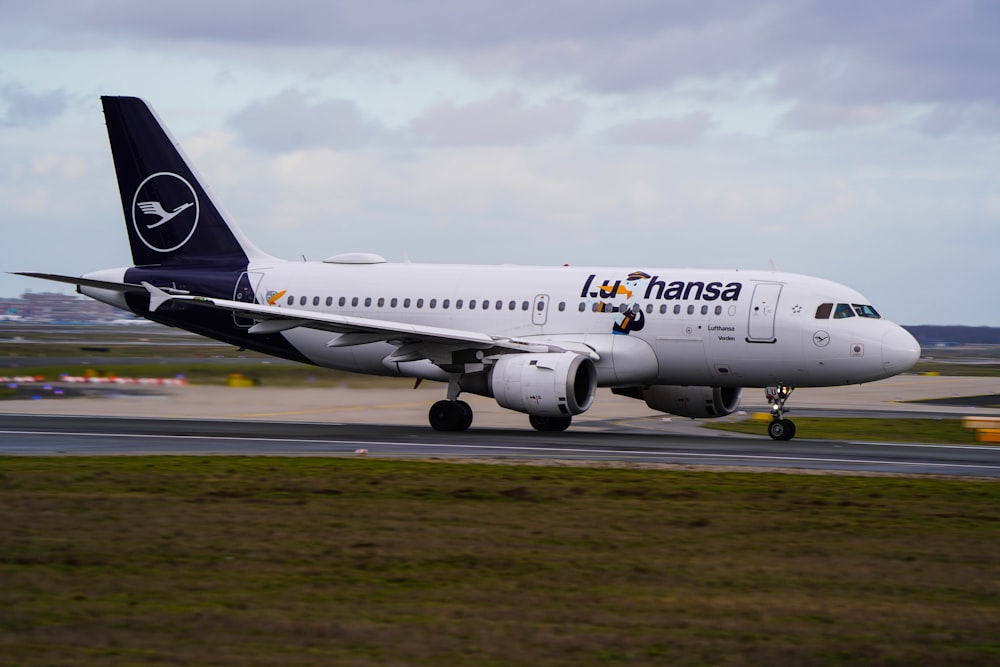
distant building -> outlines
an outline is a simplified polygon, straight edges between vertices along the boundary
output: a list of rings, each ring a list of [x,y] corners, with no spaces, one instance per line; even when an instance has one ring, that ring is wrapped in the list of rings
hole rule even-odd
[[[17,298],[0,298],[0,321],[24,321],[54,323],[100,323],[132,317],[128,313],[92,299],[81,296],[47,292],[28,292]]]

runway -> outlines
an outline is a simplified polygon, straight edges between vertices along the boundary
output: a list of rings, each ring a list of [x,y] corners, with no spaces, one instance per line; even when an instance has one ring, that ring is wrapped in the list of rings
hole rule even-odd
[[[1000,477],[1000,447],[984,445],[938,445],[810,440],[802,433],[790,442],[774,442],[765,435],[749,436],[704,429],[699,421],[674,418],[650,410],[644,403],[602,391],[594,406],[563,433],[540,433],[530,429],[525,416],[499,407],[492,399],[464,395],[476,411],[472,429],[465,433],[439,433],[427,426],[427,409],[442,396],[441,386],[427,382],[418,389],[402,385],[358,390],[345,387],[279,389],[270,388],[158,387],[150,391],[131,389],[94,396],[0,401],[0,455],[120,455],[165,454],[320,456],[357,456],[356,450],[366,450],[369,457],[402,457],[419,459],[584,461],[612,465],[665,464],[683,466],[721,466],[738,469],[779,469]],[[1000,394],[1000,378],[960,378],[901,376],[870,385],[799,390],[792,396],[793,416],[811,414],[885,416],[957,417],[966,414],[1000,414],[998,409],[902,402],[915,399]],[[746,391],[741,406],[747,413],[766,409],[761,391]]]
[[[437,433],[428,427],[358,424],[103,417],[8,415],[3,416],[0,431],[0,455],[205,455],[358,456],[357,449],[367,450],[366,456],[441,459],[539,459],[672,464],[686,466],[722,466],[740,469],[782,469],[992,477],[1000,477],[1000,447],[830,441],[802,439],[781,443],[760,436],[718,435],[708,430],[698,434],[657,431],[654,424],[638,421],[591,423],[587,430],[544,434],[526,430],[483,428],[460,434]]]

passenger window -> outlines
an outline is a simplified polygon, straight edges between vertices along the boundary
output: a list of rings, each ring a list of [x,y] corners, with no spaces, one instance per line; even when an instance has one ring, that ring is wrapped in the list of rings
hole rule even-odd
[[[488,310],[490,306],[490,304],[488,300],[483,300],[482,305],[482,309],[484,310]]]
[[[709,307],[706,305],[702,305],[701,310],[701,314],[703,315],[707,315],[708,313]]]
[[[352,307],[357,307],[359,304],[359,298],[357,297],[353,297],[351,303]]]
[[[306,296],[302,296],[301,298],[300,296],[300,304],[301,306],[305,306],[307,303],[307,298]]]
[[[722,311],[722,307],[718,305],[716,305],[714,310],[714,314],[717,316],[721,315]]]
[[[316,296],[315,295],[312,302],[313,306],[318,306],[320,302],[320,297]]]
[[[436,308],[437,303],[437,299],[430,299],[428,304],[430,309],[432,309]]]
[[[688,305],[687,310],[687,314],[690,315],[694,314],[695,309],[694,305]]]
[[[463,308],[463,300],[461,299],[457,299],[455,305],[456,309],[460,309],[459,310]]]
[[[396,308],[398,304],[398,299],[394,297],[394,298],[391,299],[390,303],[390,307],[392,308]]]
[[[599,310],[599,304],[596,302],[595,301],[592,305],[592,312],[598,312]]]
[[[403,303],[403,307],[405,308],[409,308],[411,304],[411,299],[409,298],[404,298]]]
[[[339,298],[338,303],[340,307],[342,307],[346,305],[346,297],[341,297]]]
[[[834,319],[840,319],[852,317],[854,316],[854,312],[850,305],[842,303],[838,303],[835,310],[834,315]]]
[[[566,305],[566,303],[564,302],[560,302],[558,306],[558,310],[561,312],[565,311]]]
[[[385,301],[384,297],[380,297],[377,302],[377,306],[380,308],[384,307]]]
[[[416,302],[416,306],[419,310],[419,308],[423,308],[424,304],[424,300],[422,298],[418,298]]]
[[[295,297],[290,295],[287,299],[287,305],[291,306],[294,305]]]
[[[450,300],[445,298],[442,302],[442,308],[447,310],[450,306]]]
[[[815,316],[815,319],[827,319],[829,318],[833,308],[833,303],[821,303],[817,308]]]
[[[584,312],[586,308],[586,304],[584,302],[580,302],[578,309],[579,309],[579,312]]]
[[[666,314],[667,312],[667,308],[666,304],[661,304],[660,308],[659,310],[660,314]]]
[[[474,310],[476,308],[477,300],[473,299],[469,301],[469,308],[470,310]]]
[[[522,304],[522,311],[526,311],[529,310],[529,302],[527,301],[523,301]]]
[[[370,297],[366,297],[364,302],[364,306],[367,308],[371,306],[372,302],[372,298]]]
[[[497,300],[495,304],[495,309],[498,310],[502,310],[503,306],[503,302],[501,300]]]
[[[681,313],[681,306],[678,304],[676,304],[673,309],[673,313],[676,315]]]
[[[331,296],[327,296],[329,297],[326,297],[325,304],[327,307],[332,306],[333,302],[333,298]]]
[[[651,304],[647,304],[646,309],[646,313],[648,314],[652,314],[653,310],[653,305]]]
[[[514,300],[510,300],[508,305],[508,309],[512,311],[516,309],[516,303]]]

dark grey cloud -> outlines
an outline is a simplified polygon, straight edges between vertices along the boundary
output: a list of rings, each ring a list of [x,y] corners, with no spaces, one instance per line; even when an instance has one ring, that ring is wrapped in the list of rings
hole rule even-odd
[[[561,99],[551,99],[541,104],[529,105],[521,94],[504,92],[484,101],[459,106],[448,103],[433,107],[415,119],[408,129],[408,134],[418,143],[438,145],[512,145],[539,142],[554,136],[570,134],[576,131],[586,111],[583,102]]]
[[[642,145],[675,146],[695,144],[705,135],[711,125],[711,117],[706,111],[695,111],[680,117],[647,118],[616,125],[606,130],[605,135],[611,140],[618,143]]]
[[[572,80],[588,90],[616,93],[668,89],[687,81],[709,79],[721,83],[758,81],[762,92],[779,99],[804,99],[838,105],[1000,101],[1000,78],[994,72],[1000,56],[1000,4],[994,0],[770,0],[756,3],[742,0],[565,0],[496,2],[492,0],[375,0],[363,3],[347,0],[245,0],[236,6],[191,0],[177,0],[168,5],[114,1],[37,0],[6,8],[0,35],[10,44],[29,34],[32,44],[55,44],[38,36],[89,33],[107,43],[147,47],[152,40],[191,47],[262,49],[302,47],[452,60],[470,68],[544,79]]]
[[[53,90],[42,92],[32,92],[18,84],[8,84],[0,88],[0,125],[9,127],[22,126],[42,126],[46,125],[63,113],[69,105],[70,97],[66,91],[60,90]]]
[[[243,0],[237,5],[204,3],[200,0],[175,0],[167,6],[104,0],[82,3],[71,0],[37,0],[29,5],[5,8],[5,20],[127,36],[176,40],[211,40],[286,45],[329,45],[449,49],[459,47],[493,48],[498,46],[552,40],[580,39],[585,41],[638,36],[663,23],[695,26],[735,11],[742,13],[732,0],[703,0],[697,4],[678,0],[549,0],[542,2],[519,0],[499,4],[492,0],[426,0],[417,4],[409,0],[375,0],[363,3],[347,0],[288,0],[280,4],[269,0]]]
[[[271,97],[255,102],[231,117],[230,123],[238,131],[243,142],[254,148],[272,153],[283,153],[317,146],[335,149],[356,149],[377,141],[385,134],[385,129],[376,122],[365,117],[355,103],[349,100],[309,101],[302,92],[290,89]]]

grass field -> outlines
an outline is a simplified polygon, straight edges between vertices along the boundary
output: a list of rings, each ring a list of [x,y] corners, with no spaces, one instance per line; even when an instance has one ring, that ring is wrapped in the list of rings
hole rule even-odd
[[[356,459],[193,458],[9,458],[0,459],[0,663],[15,665],[796,665],[996,665],[1000,660],[1000,486],[996,481],[461,465]]]

